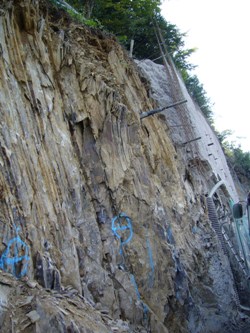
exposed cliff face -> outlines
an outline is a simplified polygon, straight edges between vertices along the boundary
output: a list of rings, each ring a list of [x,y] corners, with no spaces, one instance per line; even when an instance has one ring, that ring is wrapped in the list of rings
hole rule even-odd
[[[154,108],[155,102],[148,98],[148,90],[136,67],[113,38],[74,24],[54,10],[45,2],[24,0],[16,2],[3,1],[0,15],[0,140],[1,146],[0,169],[0,187],[1,269],[0,288],[1,332],[17,331],[34,332],[172,332],[228,332],[237,326],[237,311],[232,278],[227,261],[208,220],[204,194],[209,192],[210,181],[197,172],[193,173],[185,166],[169,135],[167,123],[160,115],[140,121],[139,112]],[[204,172],[213,173],[207,163]],[[124,216],[117,218],[122,211]]]

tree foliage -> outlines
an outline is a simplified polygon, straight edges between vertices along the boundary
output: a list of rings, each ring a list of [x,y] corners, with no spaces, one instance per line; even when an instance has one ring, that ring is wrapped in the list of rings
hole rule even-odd
[[[212,112],[210,99],[207,96],[207,94],[204,88],[202,83],[201,83],[196,75],[191,75],[188,71],[184,69],[185,70],[181,70],[182,75],[188,91],[191,96],[199,106],[202,111],[211,124],[213,123],[213,114]]]
[[[67,0],[69,1],[61,0],[49,0],[55,7],[65,11],[74,20],[81,24],[82,24],[93,27],[100,27],[100,25],[98,21],[89,19],[91,10],[93,10],[89,6],[93,5],[93,0]]]
[[[217,132],[216,130],[217,139],[218,138],[221,144],[227,140],[228,136],[232,135],[233,134],[232,130],[228,130],[228,129],[221,132]]]
[[[156,13],[160,11],[159,4],[160,6],[160,0],[123,0],[119,1],[115,0],[96,0],[95,5],[93,11],[93,16],[97,18],[102,23],[105,28],[116,35],[121,41],[125,42],[129,40],[134,37],[138,30],[141,30],[142,27],[146,28],[146,24],[148,23],[149,19],[153,17]]]
[[[227,139],[234,133],[230,130],[225,130],[221,132],[216,131],[216,134],[221,144],[225,154],[229,162],[229,163],[236,172],[241,174],[249,178],[250,178],[250,152],[244,152],[241,147],[240,145],[236,145],[235,142],[231,142]]]
[[[235,171],[244,175],[249,178],[250,178],[250,152],[244,152],[241,148],[240,146],[236,147],[235,146],[231,146],[230,153],[231,153],[228,157]]]
[[[169,53],[172,57],[178,69],[183,68],[191,70],[196,67],[187,62],[187,61],[190,56],[196,49],[185,49],[184,36],[185,38],[186,34],[180,32],[176,25],[167,22],[159,13],[153,17],[155,18],[150,17],[143,19],[145,20],[145,24],[141,26],[139,24],[134,31],[132,37],[135,41],[134,56],[140,59],[146,58],[154,60],[159,63],[162,63],[161,54],[157,40],[156,35],[156,23],[160,30],[165,43]]]

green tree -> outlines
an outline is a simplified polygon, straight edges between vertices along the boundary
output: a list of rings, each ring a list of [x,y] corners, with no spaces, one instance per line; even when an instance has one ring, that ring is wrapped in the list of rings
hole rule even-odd
[[[228,142],[227,140],[229,136],[233,134],[233,131],[228,129],[226,130],[225,130],[221,132],[215,131],[217,136],[217,137],[222,145],[223,145],[223,144]]]
[[[235,142],[229,142],[228,140],[228,136],[232,135],[232,130],[225,130],[220,133],[216,132],[217,136],[219,139],[222,145],[222,147],[229,163],[234,170],[239,174],[241,174],[249,178],[250,176],[250,152],[244,152],[239,144],[237,146]]]
[[[187,60],[191,54],[196,50],[194,49],[184,49],[185,45],[184,41],[185,33],[181,33],[175,25],[168,22],[158,13],[154,16],[154,20],[151,15],[150,17],[144,19],[144,24],[142,25],[138,24],[135,29],[133,35],[135,42],[134,55],[139,59],[148,58],[152,59],[159,58],[158,63],[162,63],[161,54],[158,43],[156,38],[155,27],[156,21],[161,33],[163,38],[165,42],[169,53],[172,57],[176,65],[179,69],[183,67],[187,69],[193,69],[194,65],[188,64]]]
[[[243,152],[240,146],[236,147],[238,148],[233,148],[233,158],[232,158],[234,165],[234,169],[237,171],[242,173],[247,176],[250,175],[250,154],[248,151],[247,153]]]
[[[207,96],[207,94],[204,88],[202,83],[201,83],[196,75],[190,75],[188,71],[186,70],[182,70],[182,75],[188,91],[191,96],[199,106],[206,117],[210,122],[211,123],[213,123],[213,117],[211,101],[210,100]]]
[[[153,17],[156,13],[160,11],[160,0],[123,0],[119,1],[115,0],[96,0],[95,5],[93,11],[93,16],[99,20],[106,29],[113,33],[117,36],[122,40],[128,40],[134,37],[136,31],[143,26],[146,28],[146,24],[149,17]]]

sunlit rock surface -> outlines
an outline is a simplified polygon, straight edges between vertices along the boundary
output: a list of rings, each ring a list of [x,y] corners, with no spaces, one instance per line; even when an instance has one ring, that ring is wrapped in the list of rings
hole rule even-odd
[[[2,333],[17,332],[177,332],[240,332],[240,323],[232,274],[226,257],[208,219],[205,197],[220,178],[209,160],[204,158],[200,143],[194,145],[198,155],[194,157],[193,145],[188,146],[193,158],[187,157],[188,151],[177,146],[189,139],[178,132],[170,133],[170,119],[167,113],[140,120],[140,112],[152,109],[163,102],[152,100],[150,83],[143,78],[136,65],[112,37],[73,23],[61,12],[44,1],[2,1],[0,15],[0,171],[0,255],[0,325]],[[228,199],[235,194],[230,175],[225,165],[224,174],[230,181],[230,188],[222,188],[221,193]],[[173,101],[170,88],[166,101]],[[170,77],[166,85],[177,84]],[[189,111],[189,103],[184,107]]]

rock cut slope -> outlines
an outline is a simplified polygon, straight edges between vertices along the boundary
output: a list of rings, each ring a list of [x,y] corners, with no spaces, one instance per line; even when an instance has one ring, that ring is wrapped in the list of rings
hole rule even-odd
[[[76,24],[48,2],[31,0],[5,1],[0,4],[0,41],[1,45],[0,68],[0,253],[0,325],[2,333],[13,332],[167,332],[233,332],[238,324],[236,297],[227,259],[223,253],[208,219],[204,196],[210,189],[211,168],[206,164],[205,175],[195,174],[186,166],[169,133],[168,123],[159,115],[140,121],[139,113],[156,107],[156,101],[149,97],[148,84],[141,76],[136,66],[112,37]]]
[[[239,200],[237,192],[223,151],[216,135],[199,108],[189,95],[187,90],[180,75],[176,69],[169,65],[167,69],[162,65],[156,64],[149,60],[143,60],[137,62],[143,74],[150,82],[150,94],[158,103],[160,107],[173,104],[177,100],[187,100],[186,105],[179,106],[177,109],[173,108],[163,112],[166,117],[169,129],[170,135],[175,145],[175,148],[180,151],[187,163],[194,159],[198,159],[208,165],[214,176],[214,181],[223,180],[226,186],[230,196],[236,203]],[[189,142],[185,146],[182,145],[183,142]],[[191,139],[199,139],[194,141]]]

